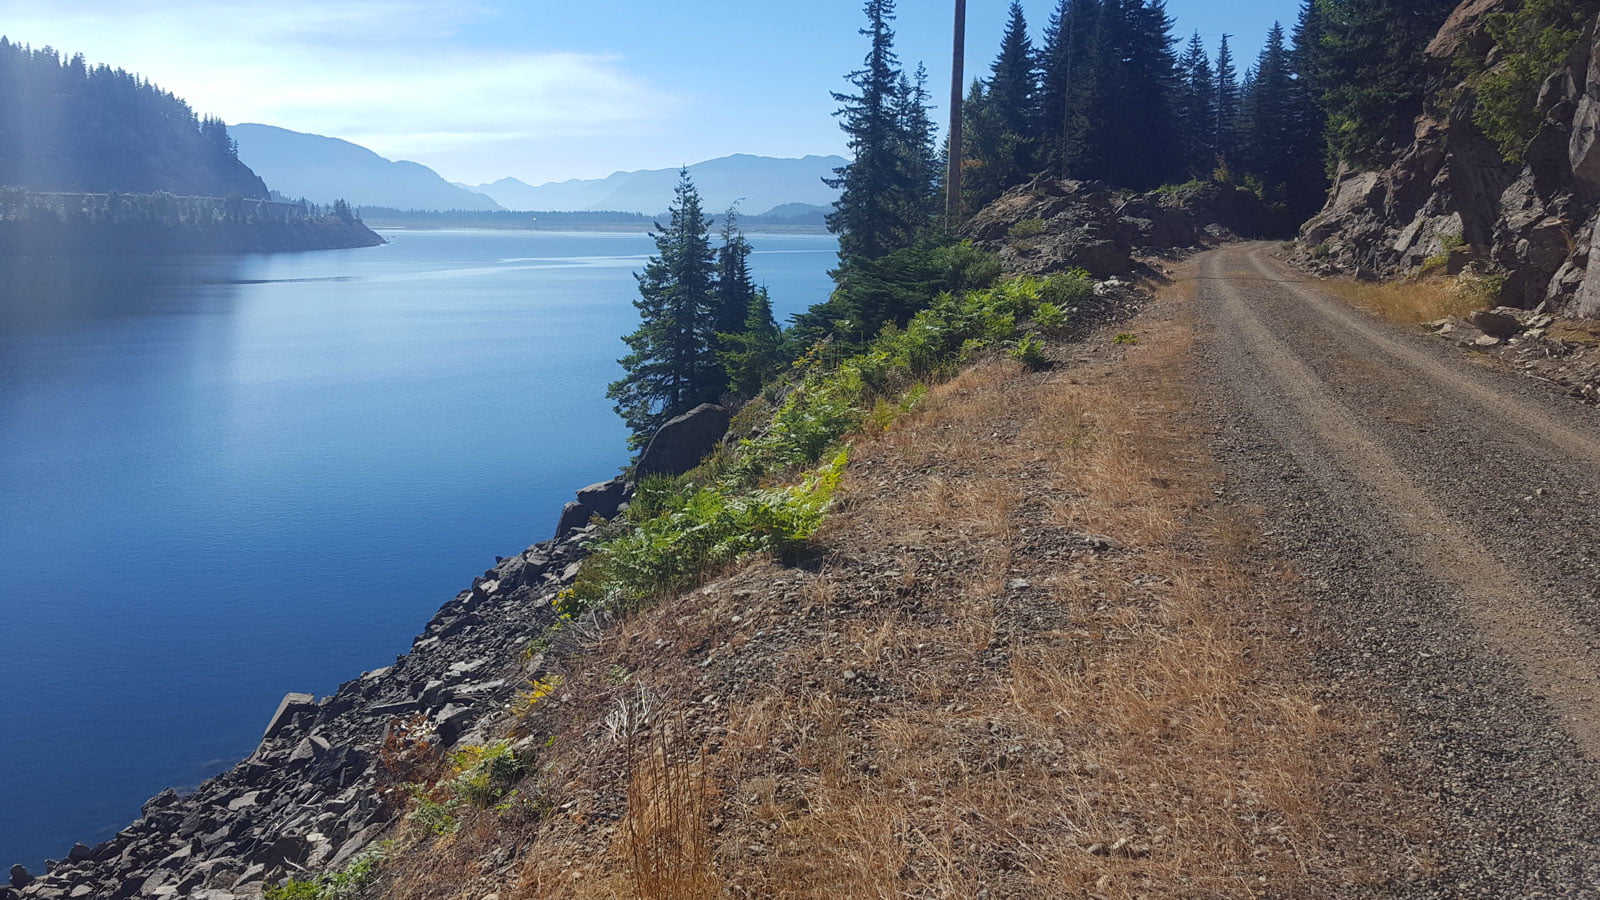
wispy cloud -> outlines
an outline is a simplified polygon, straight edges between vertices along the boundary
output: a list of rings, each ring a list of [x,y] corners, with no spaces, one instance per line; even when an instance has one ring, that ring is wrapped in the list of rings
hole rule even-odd
[[[389,157],[427,157],[442,150],[460,161],[467,147],[480,143],[507,149],[521,142],[590,138],[644,138],[658,131],[680,107],[680,101],[652,87],[619,56],[563,52],[516,52],[472,46],[459,35],[484,13],[478,4],[461,0],[422,3],[409,0],[291,0],[266,7],[254,3],[118,0],[91,3],[0,0],[0,26],[17,40],[85,54],[91,59],[136,71],[189,100],[198,111],[237,121],[256,121],[356,140]],[[485,172],[462,172],[460,177],[490,176]]]

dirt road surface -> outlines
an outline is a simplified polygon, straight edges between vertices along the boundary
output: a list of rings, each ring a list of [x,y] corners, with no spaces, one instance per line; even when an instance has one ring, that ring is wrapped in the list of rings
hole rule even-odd
[[[1388,808],[1370,810],[1374,821],[1415,817],[1432,833],[1415,848],[1428,876],[1395,891],[1409,897],[1600,897],[1600,412],[1560,397],[1538,382],[1494,370],[1459,351],[1356,311],[1277,259],[1271,244],[1226,247],[1191,260],[1176,277],[1194,288],[1172,292],[1196,329],[1200,383],[1227,476],[1225,493],[1260,510],[1271,548],[1306,578],[1305,656],[1333,702],[1363,707],[1391,724],[1382,754],[1407,791]]]

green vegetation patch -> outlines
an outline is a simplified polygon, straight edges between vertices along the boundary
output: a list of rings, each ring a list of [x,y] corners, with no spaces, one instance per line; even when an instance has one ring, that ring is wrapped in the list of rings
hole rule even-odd
[[[268,887],[263,890],[263,900],[352,900],[376,880],[380,868],[393,846],[388,842],[381,842],[372,848],[357,855],[343,869],[323,874],[311,880],[290,879],[281,885]]]
[[[1528,0],[1519,11],[1491,14],[1484,25],[1500,50],[1495,66],[1485,69],[1483,60],[1461,57],[1455,64],[1478,94],[1472,120],[1497,146],[1506,162],[1521,163],[1523,153],[1545,118],[1537,106],[1538,91],[1546,78],[1566,65],[1583,32],[1585,21],[1591,14],[1586,5],[1575,0]]]
[[[639,484],[622,526],[593,545],[575,584],[556,598],[557,609],[568,618],[596,608],[632,609],[703,579],[707,574],[755,554],[796,552],[821,526],[849,457],[843,441],[854,432],[884,429],[918,404],[929,382],[949,377],[980,352],[1005,352],[1033,367],[1046,364],[1043,339],[1020,326],[1062,327],[1067,321],[1066,309],[1093,294],[1093,282],[1080,272],[1045,279],[1029,276],[1008,279],[989,288],[941,293],[900,327],[891,321],[860,351],[838,359],[834,341],[815,343],[791,369],[788,385],[769,388],[767,395],[782,398],[739,421],[742,438],[711,456],[699,469],[678,478],[648,477]]]

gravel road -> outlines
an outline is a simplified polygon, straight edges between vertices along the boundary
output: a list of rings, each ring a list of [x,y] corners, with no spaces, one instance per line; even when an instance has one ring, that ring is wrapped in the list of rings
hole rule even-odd
[[[1203,379],[1232,498],[1261,508],[1271,548],[1304,575],[1314,598],[1302,627],[1308,664],[1334,703],[1358,706],[1391,723],[1382,755],[1405,789],[1388,808],[1370,810],[1374,822],[1418,820],[1425,826],[1415,848],[1422,875],[1385,887],[1382,897],[1600,897],[1600,411],[1561,397],[1541,383],[1495,370],[1465,353],[1359,313],[1276,260],[1272,244],[1220,248],[1187,264]]]

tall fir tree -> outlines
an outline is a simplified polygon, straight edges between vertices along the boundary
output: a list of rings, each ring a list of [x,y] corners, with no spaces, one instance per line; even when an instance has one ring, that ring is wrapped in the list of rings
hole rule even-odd
[[[867,26],[859,32],[871,40],[863,67],[847,76],[856,93],[833,93],[834,99],[844,105],[836,112],[854,158],[825,182],[842,192],[827,220],[830,230],[839,235],[841,270],[847,270],[853,262],[878,258],[911,244],[929,224],[938,202],[934,194],[936,148],[922,88],[904,76],[893,48],[894,0],[866,0]]]
[[[966,215],[977,211],[1011,187],[1024,182],[1035,173],[1039,145],[1036,121],[1038,87],[1033,53],[1021,4],[1013,1],[1000,51],[992,66],[988,82],[975,81],[962,108],[965,151],[963,186],[963,204]]]
[[[1320,55],[1323,75],[1321,104],[1329,118],[1328,135],[1333,157],[1367,165],[1381,164],[1398,144],[1405,142],[1415,116],[1421,112],[1424,87],[1422,52],[1457,4],[1454,0],[1322,0]]]
[[[1240,98],[1240,86],[1228,35],[1222,35],[1216,62],[1216,131],[1215,144],[1219,163],[1226,166],[1235,154],[1237,149],[1236,132]]]
[[[897,119],[899,123],[899,154],[906,187],[898,208],[904,231],[913,239],[935,222],[942,211],[944,160],[938,144],[936,127],[931,116],[927,73],[920,61],[914,73],[909,79],[902,73],[897,101]]]
[[[1294,168],[1301,161],[1294,158],[1299,145],[1295,135],[1294,92],[1290,56],[1281,24],[1275,22],[1269,32],[1241,105],[1241,162],[1245,169],[1256,175],[1273,190],[1276,199],[1282,200]]]
[[[1016,0],[1010,4],[1006,28],[999,53],[992,65],[988,91],[993,101],[997,105],[1004,128],[1022,139],[1030,138],[1035,130],[1036,98],[1038,86],[1034,55],[1022,5]],[[1028,160],[1018,160],[1025,169]]]
[[[753,249],[739,226],[737,210],[730,208],[725,215],[721,233],[722,243],[716,253],[717,267],[711,314],[711,326],[716,335],[735,333],[742,329],[750,303],[756,292],[749,266],[749,257]]]
[[[632,433],[629,446],[641,448],[666,421],[704,402],[717,400],[727,380],[715,356],[715,336],[712,314],[716,285],[716,256],[709,239],[710,220],[703,213],[701,199],[686,169],[683,169],[670,212],[669,224],[652,235],[658,252],[636,276],[640,297],[633,302],[641,317],[640,328],[623,338],[631,352],[620,361],[626,375],[610,385],[607,393]]]
[[[1178,106],[1183,147],[1183,161],[1190,175],[1197,177],[1208,177],[1214,168],[1216,155],[1215,132],[1217,93],[1216,81],[1209,57],[1200,34],[1195,31],[1179,64],[1181,100]]]
[[[750,297],[744,320],[737,331],[718,335],[722,347],[719,358],[727,377],[729,391],[741,397],[753,397],[777,371],[782,363],[783,334],[775,321],[769,295],[765,288],[756,288]]]
[[[1176,175],[1179,170],[1179,140],[1174,106],[1177,84],[1177,64],[1173,52],[1172,21],[1166,12],[1164,0],[1102,0],[1095,44],[1093,96],[1085,100],[1084,130],[1078,140],[1081,155],[1077,165],[1082,174],[1131,188],[1151,188]]]
[[[1290,63],[1294,79],[1291,98],[1291,127],[1295,144],[1290,153],[1296,161],[1290,172],[1286,190],[1286,201],[1291,215],[1297,219],[1309,218],[1324,204],[1329,186],[1326,159],[1325,133],[1328,122],[1321,106],[1322,47],[1325,31],[1323,4],[1317,0],[1302,0],[1300,15],[1292,35]]]
[[[1082,116],[1088,104],[1087,97],[1092,96],[1093,51],[1100,13],[1098,0],[1061,0],[1046,28],[1037,66],[1040,76],[1034,137],[1043,150],[1041,160],[1059,174],[1065,175],[1070,164],[1069,137],[1079,134],[1081,128],[1074,128],[1074,116]]]

